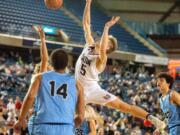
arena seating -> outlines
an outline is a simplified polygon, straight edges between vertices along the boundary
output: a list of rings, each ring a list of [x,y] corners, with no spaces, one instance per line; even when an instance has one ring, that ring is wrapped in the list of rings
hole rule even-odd
[[[142,22],[130,21],[126,20],[126,23],[132,28],[136,31],[140,32],[144,31],[142,32],[148,35],[157,35],[172,36],[180,35],[180,29],[179,31],[180,25],[179,23],[162,23],[146,22]]]
[[[16,34],[26,35],[28,36],[32,34],[33,35],[32,25],[36,25],[34,24],[40,25],[44,25],[53,26],[64,30],[70,37],[73,42],[81,42],[83,34],[82,28],[70,18],[61,10],[53,11],[55,10],[48,10],[45,6],[43,0],[38,1],[32,0],[25,0],[21,1],[11,0],[8,0],[4,1],[0,1],[0,19],[1,31],[7,32],[11,32],[15,29]]]
[[[43,0],[25,0],[21,1],[13,0],[8,0],[4,1],[0,1],[0,31],[17,35],[26,36],[34,36],[36,33],[32,29],[32,25],[46,25],[56,27],[62,29],[69,35],[72,42],[77,43],[84,43],[84,39],[82,27],[80,26],[72,19],[67,15],[65,13],[62,9],[58,10],[50,10],[45,7]],[[119,44],[119,50],[124,51],[144,54],[151,55],[156,55],[151,50],[136,39],[128,32],[118,24],[117,24],[112,28],[110,33],[118,38]],[[100,35],[102,34],[103,27],[106,21],[110,19],[108,16],[93,4],[91,13],[92,15],[92,30]],[[73,5],[70,0],[64,0],[64,4],[67,10],[69,10],[81,20],[82,18],[84,8],[85,4],[85,1],[73,0]]]
[[[128,32],[118,24],[117,24],[112,28],[111,33],[111,34],[118,38],[119,44],[119,49],[122,51],[126,51],[130,52],[146,54],[150,55],[154,55],[152,51],[150,50],[136,39]],[[97,5],[93,4],[91,10],[91,14],[92,14],[91,18],[92,22],[92,30],[96,32],[103,31],[103,27],[106,21],[110,20],[110,16],[109,18]],[[65,2],[64,0],[66,8],[72,11],[71,12],[78,16],[81,20],[82,19],[84,7],[85,5],[85,1],[81,0],[74,0],[73,4],[72,5],[70,0],[66,0]]]

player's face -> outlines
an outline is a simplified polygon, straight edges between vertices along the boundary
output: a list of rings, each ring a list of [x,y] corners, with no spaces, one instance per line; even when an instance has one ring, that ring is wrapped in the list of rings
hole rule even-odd
[[[163,92],[167,89],[169,88],[169,84],[166,82],[165,78],[158,78],[157,83],[157,88],[162,92]]]

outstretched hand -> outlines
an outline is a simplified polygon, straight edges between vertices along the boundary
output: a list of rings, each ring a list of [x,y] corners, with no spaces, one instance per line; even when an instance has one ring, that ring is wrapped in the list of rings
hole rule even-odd
[[[120,17],[118,16],[113,16],[111,20],[106,23],[105,26],[110,28],[111,27],[116,23],[119,21]]]
[[[41,39],[45,39],[45,34],[41,26],[34,26],[33,28],[38,32]]]

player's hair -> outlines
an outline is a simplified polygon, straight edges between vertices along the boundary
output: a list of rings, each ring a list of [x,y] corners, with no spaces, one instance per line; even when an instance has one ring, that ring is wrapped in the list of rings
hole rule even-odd
[[[169,88],[171,89],[173,85],[174,81],[173,76],[172,78],[169,74],[165,73],[161,73],[158,77],[159,78],[163,78],[167,81],[166,82],[170,84]]]
[[[50,62],[52,66],[55,70],[65,69],[67,67],[68,63],[68,57],[67,53],[63,50],[61,49],[58,49],[54,50],[51,54],[50,58]]]
[[[117,40],[114,36],[110,35],[109,36],[109,40],[113,43],[113,47],[107,50],[108,55],[109,54],[116,50],[118,46],[118,44]]]

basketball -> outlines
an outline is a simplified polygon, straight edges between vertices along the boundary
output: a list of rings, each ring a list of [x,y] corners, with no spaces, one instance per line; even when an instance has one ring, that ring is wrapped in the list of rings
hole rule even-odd
[[[44,0],[46,7],[49,9],[57,10],[57,9],[61,8],[62,4],[63,4],[63,0]]]

